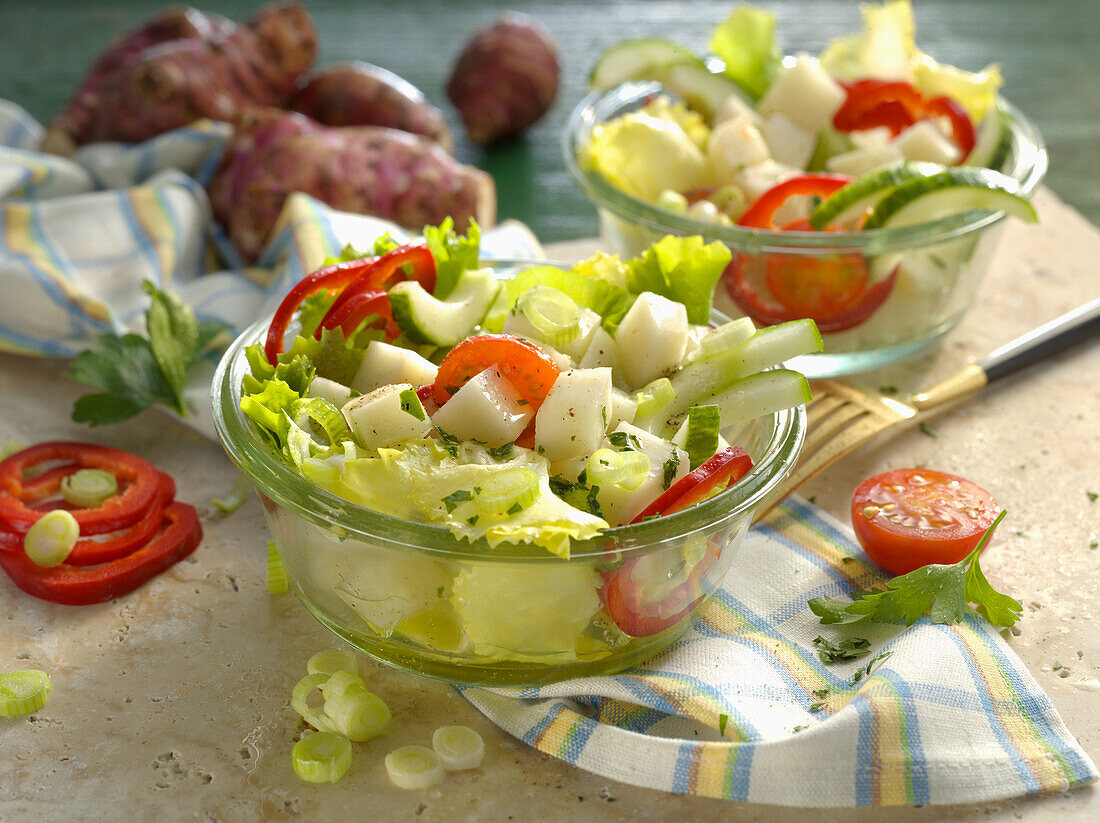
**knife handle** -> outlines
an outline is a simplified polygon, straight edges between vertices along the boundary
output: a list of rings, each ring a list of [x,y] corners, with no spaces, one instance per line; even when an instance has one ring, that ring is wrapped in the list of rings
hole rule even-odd
[[[986,374],[988,382],[993,382],[1061,351],[1100,332],[1100,297],[1091,301],[1013,340],[984,357],[978,364]]]

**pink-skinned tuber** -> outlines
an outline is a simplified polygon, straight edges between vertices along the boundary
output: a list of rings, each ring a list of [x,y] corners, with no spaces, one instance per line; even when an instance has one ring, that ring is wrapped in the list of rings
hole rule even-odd
[[[394,73],[362,61],[353,61],[333,65],[312,74],[291,101],[290,108],[328,126],[382,126],[422,135],[433,139],[450,152],[453,147],[453,140],[442,113],[428,102],[417,88]]]
[[[96,87],[97,102],[84,141],[109,140],[138,143],[201,118],[232,122],[249,106],[284,106],[294,92],[299,78],[308,71],[316,56],[316,36],[308,14],[300,4],[291,2],[265,6],[252,19],[238,26],[213,25],[181,39],[173,39],[135,51],[128,49],[115,70]]]
[[[240,119],[209,189],[214,214],[226,227],[230,239],[245,259],[256,260],[265,245],[289,194],[301,191],[339,210],[380,217],[417,230],[452,216],[457,230],[464,231],[473,217],[484,227],[495,223],[496,197],[493,180],[485,171],[459,163],[431,138],[378,126],[327,127],[297,113],[273,109],[249,110]]]
[[[548,31],[531,16],[509,12],[489,27],[477,32],[460,53],[447,86],[447,94],[460,113],[469,138],[478,144],[486,144],[519,134],[538,120],[552,105],[558,89],[560,70],[555,45]]]

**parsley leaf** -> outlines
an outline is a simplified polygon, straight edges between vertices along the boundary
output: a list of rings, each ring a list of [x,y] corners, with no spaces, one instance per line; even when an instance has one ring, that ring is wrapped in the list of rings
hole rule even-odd
[[[446,507],[448,513],[452,513],[459,503],[468,501],[473,499],[473,495],[469,490],[459,489],[440,499]]]
[[[870,641],[859,637],[847,638],[835,644],[819,635],[813,640],[813,644],[819,648],[818,655],[822,662],[826,664],[831,664],[835,662],[854,659],[870,654]]]
[[[680,462],[680,454],[679,450],[674,448],[669,459],[663,465],[663,490],[669,489],[678,469]]]
[[[850,604],[834,598],[812,598],[808,607],[826,624],[846,624],[868,619],[872,622],[911,625],[927,613],[935,624],[961,623],[968,611],[968,603],[973,603],[994,625],[1008,627],[1016,622],[1023,607],[1018,601],[994,589],[980,569],[978,556],[1007,512],[1002,511],[987,530],[971,554],[957,563],[949,565],[927,565],[887,581],[886,589],[869,592],[853,592]]]
[[[725,730],[728,723],[729,718],[726,713],[719,714],[719,719],[718,728],[720,736],[725,736]]]

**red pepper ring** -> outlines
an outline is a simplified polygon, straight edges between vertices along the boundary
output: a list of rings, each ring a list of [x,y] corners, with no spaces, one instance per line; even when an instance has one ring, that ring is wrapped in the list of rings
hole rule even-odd
[[[53,567],[41,567],[29,559],[24,552],[0,552],[0,566],[18,587],[29,594],[51,602],[69,605],[82,605],[105,602],[130,592],[193,552],[202,539],[202,530],[195,509],[188,504],[173,502],[165,508],[161,531],[143,547],[124,557],[96,566],[79,567],[66,563]]]
[[[376,290],[385,290],[395,279],[405,279],[404,266],[409,265],[411,269],[411,279],[415,279],[427,292],[433,292],[436,284],[436,270],[434,258],[426,246],[409,244],[394,249],[376,260],[372,265],[361,271],[355,279],[346,285],[321,322],[321,327],[330,328],[334,326],[333,318],[338,315],[349,301],[358,296]]]
[[[90,566],[109,562],[127,556],[148,543],[159,529],[163,521],[165,507],[173,502],[175,494],[175,484],[171,477],[160,472],[161,484],[158,496],[147,516],[128,529],[111,536],[108,540],[79,539],[64,562],[73,566]]]
[[[945,96],[942,96],[926,101],[925,107],[930,115],[947,117],[951,124],[953,139],[960,151],[959,164],[963,164],[976,144],[976,132],[972,121],[966,111],[957,101]]]
[[[848,175],[816,174],[799,175],[788,179],[767,190],[749,205],[737,222],[739,226],[772,230],[779,230],[774,221],[776,212],[793,196],[804,195],[827,197],[853,180]]]
[[[344,287],[377,261],[377,257],[366,257],[360,259],[338,263],[320,269],[308,275],[301,280],[290,290],[277,309],[266,334],[264,348],[265,356],[272,365],[276,365],[283,348],[286,331],[295,312],[306,298],[322,290],[333,290]]]
[[[388,338],[393,339],[399,332],[392,320],[392,315],[386,292],[380,289],[371,289],[356,295],[343,304],[337,311],[331,313],[319,324],[314,336],[319,339],[324,329],[341,328],[347,337],[354,333],[361,323],[372,315],[376,315],[378,319],[373,325],[377,326],[381,324],[386,328]]]
[[[52,468],[31,478],[23,478],[23,491],[28,499],[44,498],[57,492],[63,479],[78,471],[81,467],[73,462]]]
[[[66,441],[55,441],[33,445],[0,461],[0,520],[6,521],[12,532],[22,535],[45,514],[28,506],[38,500],[43,489],[49,487],[35,478],[24,484],[23,477],[26,470],[50,461],[61,460],[69,461],[81,468],[103,469],[115,475],[121,491],[105,500],[99,507],[74,509],[73,514],[84,536],[114,532],[131,526],[143,518],[155,501],[161,484],[159,472],[147,460],[122,450],[94,444]]]
[[[713,456],[676,482],[633,519],[630,524],[639,523],[653,516],[665,516],[679,511],[699,502],[719,486],[723,488],[741,479],[752,467],[752,460],[743,449],[737,446],[729,446]]]

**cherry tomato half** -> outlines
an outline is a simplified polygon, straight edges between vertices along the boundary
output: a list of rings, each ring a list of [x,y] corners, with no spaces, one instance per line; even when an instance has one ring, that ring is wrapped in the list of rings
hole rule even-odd
[[[929,564],[953,564],[965,558],[974,548],[996,517],[999,507],[990,494],[969,480],[930,469],[910,468],[893,470],[868,478],[856,488],[852,501],[851,516],[856,536],[870,558],[882,567],[895,574],[904,574]]]

